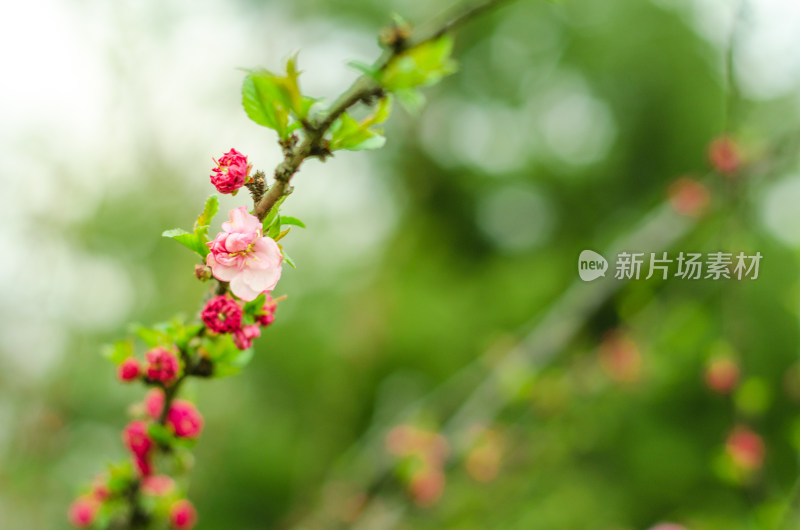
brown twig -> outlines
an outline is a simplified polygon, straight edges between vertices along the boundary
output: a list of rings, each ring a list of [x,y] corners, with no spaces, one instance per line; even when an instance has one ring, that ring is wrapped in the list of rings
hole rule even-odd
[[[290,192],[290,181],[305,160],[310,157],[324,157],[328,152],[324,145],[324,136],[336,120],[348,109],[360,102],[372,102],[376,95],[382,94],[382,89],[377,81],[369,75],[363,75],[356,80],[332,105],[329,109],[314,119],[303,123],[304,138],[298,144],[284,148],[285,154],[284,159],[276,168],[274,174],[274,183],[260,200],[256,201],[254,213],[261,221],[282,197]],[[470,20],[510,0],[486,0],[448,18],[446,22],[437,25],[433,30],[420,32],[398,42],[384,53],[373,66],[374,71],[380,72],[386,69],[393,59],[407,50],[438,38]]]

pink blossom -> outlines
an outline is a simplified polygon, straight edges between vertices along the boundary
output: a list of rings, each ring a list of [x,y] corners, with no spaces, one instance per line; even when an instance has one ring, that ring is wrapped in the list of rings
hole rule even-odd
[[[149,457],[154,445],[147,432],[147,422],[139,420],[132,422],[127,425],[123,432],[123,440],[126,446],[131,452],[134,458],[134,463],[141,476],[148,476],[154,471]]]
[[[277,302],[272,298],[270,294],[266,294],[266,298],[265,303],[260,313],[256,314],[256,320],[258,324],[265,327],[269,325],[274,322],[275,318],[275,313],[277,306]]]
[[[213,298],[207,303],[201,314],[201,318],[208,328],[212,331],[218,333],[225,333],[232,332],[241,328],[242,316],[242,309],[232,298],[226,295],[221,295]]]
[[[233,294],[246,301],[251,301],[264,291],[270,291],[274,288],[281,276],[281,266],[283,258],[277,244],[273,239],[263,236],[261,223],[257,217],[248,213],[244,206],[233,209],[229,213],[230,221],[222,224],[223,231],[218,234],[213,242],[206,243],[210,249],[207,259],[207,265],[211,267],[214,277],[219,280],[229,282]]]
[[[154,470],[149,455],[145,455],[141,456],[135,455],[134,459],[134,463],[139,473],[143,477],[151,476]]]
[[[169,514],[171,525],[178,530],[190,530],[196,524],[197,518],[196,510],[195,509],[191,502],[185,499],[181,499],[170,506]]]
[[[234,193],[246,183],[249,177],[249,172],[252,167],[247,161],[247,157],[243,155],[234,149],[226,153],[217,161],[217,167],[213,168],[210,178],[211,182],[219,192],[225,194]]]
[[[175,486],[175,482],[171,477],[164,475],[153,475],[143,478],[141,487],[143,494],[157,496],[164,495],[174,490]]]
[[[118,367],[118,377],[120,381],[127,382],[135,380],[139,376],[140,370],[139,363],[136,358],[129,357]]]
[[[137,420],[129,423],[123,431],[123,440],[126,446],[134,455],[139,456],[147,455],[154,445],[147,433],[147,425],[145,421]]]
[[[170,351],[163,348],[154,348],[146,353],[146,358],[147,364],[146,369],[148,378],[155,381],[159,381],[165,384],[170,384],[177,378],[179,367],[178,358]]]
[[[259,337],[261,333],[259,326],[254,324],[245,326],[241,329],[234,332],[233,337],[235,345],[241,350],[244,350],[251,347],[254,339]]]
[[[171,426],[177,436],[188,438],[195,438],[201,434],[204,424],[204,420],[192,403],[184,400],[174,400],[167,415],[167,424]]]
[[[144,401],[144,407],[147,414],[155,420],[159,419],[162,413],[164,402],[164,392],[159,388],[152,388],[146,395]]]
[[[89,527],[93,522],[99,507],[97,500],[90,496],[85,496],[79,498],[72,503],[69,509],[68,516],[70,523],[74,526],[80,528]]]
[[[265,313],[258,316],[257,321],[260,325],[265,327],[269,325],[274,322],[275,318],[274,313]]]

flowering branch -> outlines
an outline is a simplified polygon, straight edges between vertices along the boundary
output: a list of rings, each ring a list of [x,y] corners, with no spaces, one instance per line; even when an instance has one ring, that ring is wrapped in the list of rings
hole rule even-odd
[[[241,90],[246,114],[257,123],[277,131],[285,159],[275,168],[273,185],[267,188],[263,172],[253,172],[246,156],[232,149],[217,160],[209,179],[219,193],[236,195],[243,186],[249,190],[255,206],[251,214],[244,205],[233,209],[212,241],[207,233],[218,208],[217,196],[209,197],[191,232],[177,228],[162,233],[196,253],[204,262],[195,266],[195,275],[200,281],[216,280],[196,319],[188,322],[178,317],[152,327],[136,327],[137,338],[117,342],[107,350],[107,357],[118,366],[118,378],[123,382],[139,381],[150,389],[141,403],[134,407],[134,418],[123,430],[122,439],[132,458],[126,462],[111,465],[71,507],[69,517],[74,526],[122,529],[143,529],[166,520],[172,529],[191,529],[198,515],[174,476],[182,474],[181,456],[190,450],[203,430],[204,420],[193,404],[178,397],[180,388],[189,377],[222,377],[236,373],[252,358],[252,343],[273,320],[279,299],[271,296],[281,276],[283,263],[294,264],[279,243],[293,226],[306,227],[298,218],[280,215],[280,206],[291,191],[290,180],[308,157],[326,158],[338,150],[377,149],[386,142],[379,125],[389,117],[392,96],[408,107],[418,106],[423,100],[418,88],[434,84],[456,69],[451,57],[452,39],[446,34],[461,23],[507,0],[488,0],[439,25],[435,30],[414,36],[408,23],[397,21],[380,35],[386,52],[373,66],[357,65],[364,74],[328,108],[311,112],[316,100],[301,95],[294,58],[287,62],[285,77],[261,69],[248,72]],[[372,114],[359,122],[347,112],[360,102],[375,108]],[[137,341],[146,345],[143,363],[137,355]]]

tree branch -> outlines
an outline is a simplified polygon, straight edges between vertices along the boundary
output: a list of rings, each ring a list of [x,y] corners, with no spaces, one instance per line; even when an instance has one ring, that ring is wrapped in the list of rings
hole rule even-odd
[[[421,32],[421,35],[417,39],[411,38],[403,49],[407,49],[438,38],[449,32],[453,31],[465,23],[503,4],[514,0],[490,0],[476,4],[466,9],[448,17],[446,21],[437,25],[431,30],[427,32]]]
[[[285,146],[285,158],[276,168],[274,174],[274,183],[263,197],[256,202],[254,213],[262,221],[278,201],[290,192],[290,181],[305,159],[312,157],[324,158],[329,153],[324,145],[323,137],[333,124],[346,110],[360,102],[369,102],[384,92],[377,81],[368,75],[363,75],[356,80],[332,105],[329,109],[310,122],[303,124],[304,136],[300,144]],[[433,30],[427,31],[401,39],[374,64],[374,68],[379,72],[384,70],[394,58],[411,48],[436,39],[453,30],[464,23],[510,0],[486,0],[451,17],[445,22],[437,25]]]

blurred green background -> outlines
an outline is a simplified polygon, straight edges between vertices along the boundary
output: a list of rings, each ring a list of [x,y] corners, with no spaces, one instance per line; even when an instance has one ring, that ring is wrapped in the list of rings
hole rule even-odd
[[[283,210],[307,223],[284,241],[299,268],[286,270],[276,292],[289,295],[243,374],[189,386],[206,420],[188,493],[200,512],[199,529],[327,528],[422,529],[647,529],[667,520],[691,529],[800,528],[797,454],[800,449],[800,366],[798,362],[800,148],[800,10],[792,1],[519,0],[465,26],[455,39],[460,71],[427,93],[428,105],[416,116],[395,108],[383,150],[306,163]],[[267,173],[281,158],[271,132],[248,121],[239,104],[240,67],[274,67],[298,49],[302,85],[308,94],[332,99],[357,75],[345,62],[377,57],[376,33],[395,10],[413,22],[429,20],[451,4],[368,0],[298,0],[287,2],[36,0],[11,8],[2,48],[2,152],[0,346],[0,529],[66,528],[65,509],[78,490],[107,462],[126,457],[119,436],[129,404],[140,400],[144,389],[117,384],[113,366],[100,356],[102,344],[124,336],[129,322],[152,323],[196,311],[206,287],[194,280],[192,255],[159,233],[175,226],[188,227],[210,191],[211,160],[234,146]],[[585,285],[577,278],[576,258],[584,248],[606,253],[622,243],[644,252],[762,252],[758,280],[604,280]],[[706,150],[713,139],[726,132],[740,145],[743,167],[731,177],[712,172]],[[449,457],[432,465],[420,452],[447,444]],[[222,211],[247,201],[244,194],[224,200]],[[680,176],[701,182],[700,188],[673,185]]]

